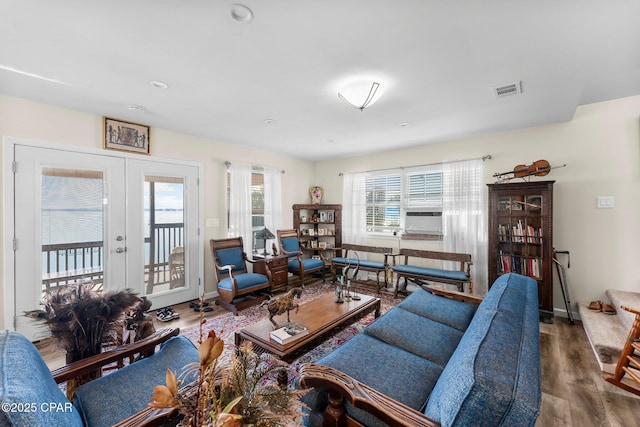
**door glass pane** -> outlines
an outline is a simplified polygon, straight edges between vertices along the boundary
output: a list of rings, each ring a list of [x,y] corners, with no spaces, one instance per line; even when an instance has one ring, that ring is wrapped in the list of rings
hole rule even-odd
[[[104,197],[104,189],[103,172],[75,169],[49,168],[42,169],[41,225],[42,253],[42,292],[48,292],[73,283],[93,281],[97,289],[101,289],[103,283]]]
[[[184,179],[158,176],[146,176],[144,186],[144,207],[145,233],[144,237],[145,255],[145,275],[146,289],[145,294],[149,295],[185,286],[184,217]]]

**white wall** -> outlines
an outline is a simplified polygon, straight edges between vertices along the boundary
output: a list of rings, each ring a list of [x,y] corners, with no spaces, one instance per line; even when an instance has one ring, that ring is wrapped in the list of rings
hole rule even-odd
[[[552,166],[567,164],[565,168],[554,169],[546,176],[532,178],[536,180],[555,180],[554,191],[554,245],[557,250],[570,250],[571,267],[567,272],[572,304],[587,301],[605,298],[605,289],[612,288],[640,292],[640,272],[637,266],[640,253],[640,183],[640,96],[611,101],[579,107],[571,122],[512,131],[438,144],[423,145],[364,156],[317,162],[317,185],[324,186],[326,203],[342,203],[342,178],[337,175],[341,172],[355,172],[395,167],[436,163],[492,155],[492,159],[485,162],[485,183],[494,183],[493,173],[509,171],[519,164],[529,164],[540,159],[548,160]],[[615,209],[596,209],[596,196],[615,196]],[[554,306],[557,314],[564,310],[564,301],[557,281],[554,288]],[[437,248],[439,244],[423,243],[425,247]],[[566,258],[560,255],[560,259],[566,266]]]
[[[494,182],[493,173],[512,170],[515,165],[546,159],[554,166],[567,163],[567,167],[555,169],[547,176],[535,179],[556,180],[554,203],[554,244],[557,249],[571,251],[571,268],[567,270],[572,302],[605,299],[604,292],[608,287],[640,292],[640,273],[636,267],[640,226],[636,217],[640,209],[640,96],[580,107],[571,122],[525,129],[438,144],[430,144],[369,155],[314,163],[255,149],[213,141],[159,129],[152,129],[152,154],[163,157],[197,161],[204,163],[205,218],[221,218],[220,227],[205,229],[205,241],[225,236],[224,161],[248,162],[286,169],[283,179],[283,197],[284,227],[292,226],[291,204],[308,202],[308,187],[321,184],[325,190],[324,203],[342,203],[342,179],[338,173],[434,163],[492,155],[493,159],[485,162],[485,183]],[[102,146],[102,117],[20,99],[0,95],[0,135],[97,148]],[[206,291],[214,290],[210,251],[206,242],[204,250]],[[603,195],[615,197],[615,209],[596,209],[596,198]],[[556,284],[553,305],[560,311],[564,310],[560,289]],[[412,242],[410,246],[438,248],[440,243]],[[388,246],[398,243],[378,239],[377,244]],[[4,283],[0,283],[0,300],[4,291]],[[5,229],[0,229],[0,238],[6,238]],[[0,245],[0,269],[4,258]],[[0,210],[0,227],[4,216]]]
[[[308,201],[308,188],[314,184],[313,177],[314,166],[312,162],[306,161],[261,150],[204,139],[152,127],[152,156],[201,162],[204,166],[205,218],[220,218],[220,226],[206,228],[204,249],[205,271],[205,292],[215,291],[213,264],[209,246],[209,239],[226,237],[226,199],[225,195],[226,173],[225,161],[248,163],[274,167],[285,170],[283,177],[283,213],[291,212],[292,204]],[[102,149],[102,117],[13,97],[0,95],[0,137],[8,136],[54,143]],[[0,214],[0,241],[13,237],[4,231],[4,206]],[[4,271],[4,245],[0,245],[0,271]],[[283,227],[292,227],[292,215],[284,215]],[[4,283],[0,282],[0,307],[4,307]],[[4,169],[0,175],[0,188],[3,188]],[[0,329],[4,329],[3,320],[4,316],[0,314]],[[4,165],[0,149],[0,168]],[[144,116],[140,117],[139,122],[144,123]],[[4,281],[3,274],[0,274],[0,281]]]

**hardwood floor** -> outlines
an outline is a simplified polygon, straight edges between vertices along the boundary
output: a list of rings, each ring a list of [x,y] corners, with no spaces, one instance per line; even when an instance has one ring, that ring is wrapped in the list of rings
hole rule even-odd
[[[567,319],[556,317],[553,324],[540,323],[541,332],[540,337],[542,373],[542,401],[541,412],[535,427],[561,426],[628,427],[640,426],[640,398],[605,381],[589,343],[581,323],[577,320],[575,325],[570,325]]]
[[[577,320],[575,325],[570,325],[567,319],[556,317],[553,324],[540,323],[541,332],[540,336],[542,375],[542,400],[541,413],[536,423],[536,427],[572,426],[578,427],[629,427],[640,426],[640,398],[608,383],[604,380],[581,323]],[[168,322],[154,321],[156,328],[171,327],[185,328],[197,324],[200,315],[184,303],[172,307],[180,314],[181,318]],[[53,368],[61,366],[64,362],[59,350],[54,350],[51,345],[43,342],[38,346],[49,367]],[[214,317],[227,312],[211,302],[212,311],[205,313],[205,318]]]

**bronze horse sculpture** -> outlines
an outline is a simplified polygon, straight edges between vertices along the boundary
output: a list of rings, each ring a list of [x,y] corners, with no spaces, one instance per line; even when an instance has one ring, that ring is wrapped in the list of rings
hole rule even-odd
[[[287,322],[290,322],[289,311],[295,308],[297,314],[300,306],[294,302],[294,298],[299,299],[303,291],[301,287],[294,287],[283,296],[279,298],[266,301],[261,304],[261,306],[267,305],[267,309],[269,312],[269,319],[276,329],[280,327],[274,320],[274,316],[284,314],[286,311],[287,315]]]

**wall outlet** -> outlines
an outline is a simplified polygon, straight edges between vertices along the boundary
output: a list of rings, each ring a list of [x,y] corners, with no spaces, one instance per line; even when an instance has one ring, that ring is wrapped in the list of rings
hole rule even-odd
[[[614,196],[598,196],[597,199],[597,208],[601,209],[604,208],[614,208]]]

